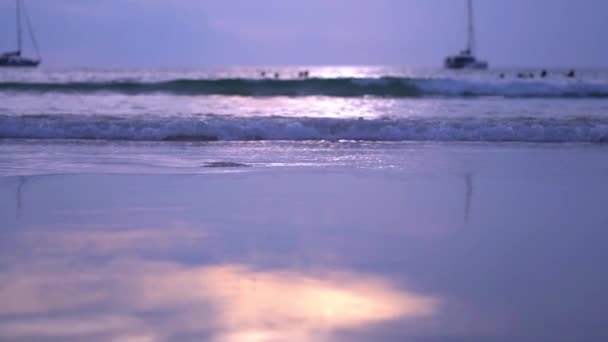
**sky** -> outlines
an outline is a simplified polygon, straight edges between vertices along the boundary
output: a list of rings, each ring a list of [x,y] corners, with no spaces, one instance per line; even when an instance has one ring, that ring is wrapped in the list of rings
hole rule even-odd
[[[466,0],[25,0],[45,65],[56,66],[96,66],[111,67],[154,66],[181,67],[227,65],[397,65],[427,67],[440,67],[444,58],[463,49],[466,41]],[[608,0],[476,0],[475,5],[477,56],[497,67],[608,67]],[[0,52],[15,49],[15,1],[0,0]],[[33,55],[31,44],[26,41],[26,55]]]

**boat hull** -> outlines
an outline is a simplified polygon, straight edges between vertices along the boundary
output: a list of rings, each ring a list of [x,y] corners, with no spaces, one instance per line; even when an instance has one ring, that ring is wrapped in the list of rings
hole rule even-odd
[[[445,63],[445,68],[450,69],[456,70],[461,69],[469,69],[484,70],[488,69],[488,63],[486,62],[478,62],[474,63],[470,63],[462,65],[457,65]]]
[[[483,70],[488,69],[488,63],[484,61],[480,61],[471,56],[465,56],[467,57],[459,56],[454,57],[447,57],[444,63],[445,68],[450,69],[472,69]]]
[[[0,59],[0,67],[37,67],[40,63],[40,61],[36,60],[23,59],[17,60],[4,60]]]

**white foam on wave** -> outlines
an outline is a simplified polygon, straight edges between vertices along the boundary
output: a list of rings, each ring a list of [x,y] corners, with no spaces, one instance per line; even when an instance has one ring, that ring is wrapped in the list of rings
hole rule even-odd
[[[513,80],[479,81],[448,79],[420,79],[412,81],[421,93],[430,95],[449,96],[493,96],[516,97],[608,97],[608,84],[598,83],[587,83],[575,81],[555,81]]]
[[[204,118],[130,117],[52,116],[0,116],[0,138],[17,139],[90,139],[155,141],[170,140],[198,141],[211,140],[358,140],[381,141],[482,141],[495,142],[510,141],[533,142],[608,142],[608,119],[602,118],[461,118],[358,119],[317,118],[301,117],[243,117],[213,116]]]

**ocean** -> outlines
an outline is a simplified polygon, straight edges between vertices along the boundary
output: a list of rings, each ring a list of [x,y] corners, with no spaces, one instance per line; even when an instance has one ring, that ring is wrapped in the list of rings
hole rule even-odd
[[[289,341],[605,341],[608,331],[602,319],[608,302],[608,276],[604,270],[608,216],[602,200],[608,191],[608,70],[577,70],[574,78],[565,77],[568,70],[548,70],[546,78],[539,77],[540,70],[500,69],[485,71],[455,71],[399,67],[261,67],[99,69],[79,68],[0,69],[0,310],[0,340]],[[305,69],[310,77],[297,77]]]
[[[79,172],[79,166],[90,168],[89,152],[112,154],[106,162],[100,163],[104,170],[153,167],[152,172],[161,172],[164,167],[186,168],[185,172],[199,172],[202,164],[219,160],[260,166],[328,163],[328,159],[306,152],[313,148],[324,150],[327,143],[341,152],[342,145],[351,148],[359,144],[381,151],[389,150],[405,142],[450,143],[608,143],[608,70],[580,70],[575,78],[566,78],[566,70],[549,70],[547,78],[539,78],[538,70],[454,71],[380,67],[233,67],[228,68],[177,69],[78,69],[0,70],[0,134],[2,153],[6,161],[0,171],[2,175],[22,174],[14,168],[23,168],[30,172],[50,173],[61,172],[68,164],[70,172]],[[284,150],[289,148],[300,149],[305,153],[270,153],[278,159],[274,160],[264,151]],[[353,165],[361,165],[356,148],[347,152]],[[536,72],[536,79],[519,79],[516,74]],[[298,80],[298,72],[308,69],[310,78]],[[365,167],[386,167],[381,163],[368,162]],[[202,151],[220,151],[198,159]],[[142,155],[139,149],[153,152]],[[54,153],[63,155],[58,160]]]

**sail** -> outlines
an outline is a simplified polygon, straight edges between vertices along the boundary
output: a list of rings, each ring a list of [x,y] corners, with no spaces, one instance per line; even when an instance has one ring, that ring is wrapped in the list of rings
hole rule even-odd
[[[30,19],[25,3],[20,0],[16,0],[21,3],[22,12],[26,23],[27,29],[32,45],[34,48],[36,54],[36,58],[40,61],[40,54],[38,45],[34,32]]]

